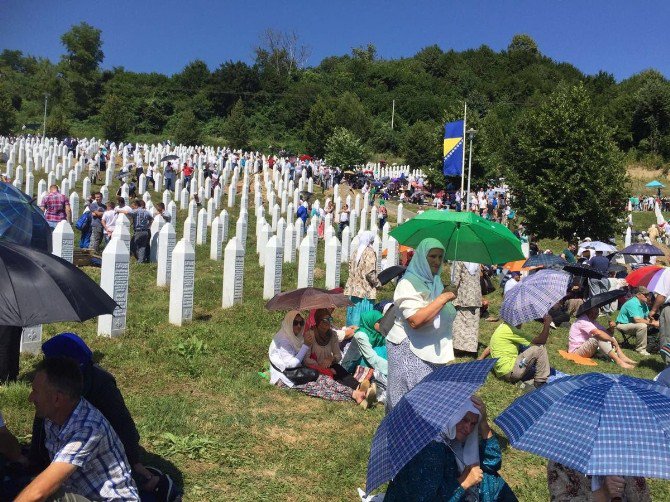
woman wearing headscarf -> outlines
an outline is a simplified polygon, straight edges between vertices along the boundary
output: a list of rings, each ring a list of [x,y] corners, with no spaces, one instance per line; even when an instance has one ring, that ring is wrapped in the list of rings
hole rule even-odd
[[[453,346],[455,350],[477,354],[480,314],[482,298],[480,278],[481,272],[481,265],[477,263],[454,261],[452,267],[452,284],[456,289],[456,297],[453,302],[456,312],[456,317],[453,324]]]
[[[445,251],[444,247],[436,238],[426,238],[418,245],[403,277],[397,284],[394,295],[394,305],[400,310],[387,337],[388,368],[387,413],[397,404],[405,393],[409,391],[429,373],[454,359],[452,343],[452,325],[455,314],[455,310],[451,302],[455,297],[454,293],[445,291],[440,275]]]
[[[362,366],[374,369],[386,377],[388,370],[386,343],[384,336],[379,332],[378,323],[384,315],[377,310],[372,310],[362,314],[360,324],[355,332],[350,345],[342,361],[342,365],[350,374],[355,371],[357,366]]]
[[[359,404],[365,401],[366,393],[361,390],[355,390],[328,377],[303,366],[303,359],[309,356],[314,339],[311,331],[303,337],[305,321],[298,311],[293,310],[287,313],[282,323],[281,329],[275,334],[269,348],[269,357],[271,365],[270,374],[270,383],[282,387],[292,388],[311,396],[333,401],[347,401],[353,399]]]
[[[518,499],[498,472],[501,468],[502,458],[500,446],[488,423],[485,404],[479,397],[471,396],[453,416],[441,438],[431,442],[425,447],[402,468],[390,484],[384,498],[385,502],[444,501],[512,502]]]
[[[344,294],[350,297],[354,305],[361,302],[363,299],[376,300],[376,289],[382,285],[377,278],[377,255],[372,245],[374,241],[375,234],[370,231],[363,231],[358,236],[358,245],[353,256],[349,263],[349,275],[344,290]],[[357,324],[358,320],[351,317],[354,307],[349,307],[347,311],[347,325]]]

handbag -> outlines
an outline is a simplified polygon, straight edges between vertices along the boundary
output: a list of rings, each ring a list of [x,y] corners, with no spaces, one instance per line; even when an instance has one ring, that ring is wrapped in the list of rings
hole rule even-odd
[[[480,277],[480,283],[481,291],[482,295],[486,295],[495,291],[496,289],[490,277],[487,273],[482,273]]]
[[[290,381],[296,385],[301,385],[318,380],[319,374],[316,370],[302,366],[294,368],[287,368],[283,373]]]

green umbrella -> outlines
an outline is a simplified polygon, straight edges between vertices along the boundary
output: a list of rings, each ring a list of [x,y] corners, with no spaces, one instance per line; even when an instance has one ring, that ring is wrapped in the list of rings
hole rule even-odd
[[[444,246],[446,250],[445,259],[452,260],[466,261],[485,264],[497,264],[524,259],[519,240],[509,229],[498,223],[488,221],[472,212],[457,212],[433,210],[423,212],[389,232],[400,244],[415,248],[424,239],[430,237],[438,239]]]

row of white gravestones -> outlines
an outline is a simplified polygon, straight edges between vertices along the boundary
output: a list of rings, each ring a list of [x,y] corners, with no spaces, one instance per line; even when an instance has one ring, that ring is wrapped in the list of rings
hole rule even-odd
[[[244,268],[245,248],[237,236],[229,240],[225,248],[224,255],[223,278],[222,308],[229,308],[242,302],[243,294],[243,282]]]
[[[170,287],[169,322],[174,325],[181,326],[192,319],[195,276],[195,252],[191,242],[185,239],[181,239],[175,246],[172,255]]]

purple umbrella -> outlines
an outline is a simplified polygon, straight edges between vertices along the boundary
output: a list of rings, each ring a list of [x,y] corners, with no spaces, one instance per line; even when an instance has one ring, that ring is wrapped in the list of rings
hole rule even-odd
[[[506,293],[500,309],[500,317],[508,324],[513,326],[544,317],[554,305],[566,295],[571,276],[568,272],[548,269],[543,269],[525,278],[515,287]]]
[[[637,243],[629,246],[620,251],[620,254],[629,255],[637,255],[660,256],[664,256],[664,252],[655,246],[645,243]]]

